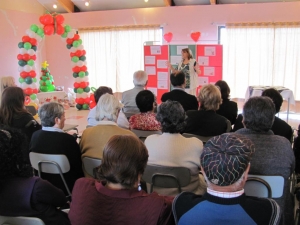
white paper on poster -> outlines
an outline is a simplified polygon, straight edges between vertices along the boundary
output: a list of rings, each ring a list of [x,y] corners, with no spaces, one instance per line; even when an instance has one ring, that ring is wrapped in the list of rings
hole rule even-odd
[[[171,56],[171,62],[169,62],[173,65],[179,64],[182,60],[182,56]]]
[[[156,70],[155,66],[146,66],[145,68],[145,72],[149,75],[156,75]]]
[[[150,46],[150,51],[151,55],[161,55],[161,46]]]
[[[155,56],[145,56],[145,64],[148,65],[155,65]]]
[[[177,55],[181,55],[182,51],[182,49],[187,48],[189,47],[187,46],[177,46]]]
[[[216,47],[215,47],[208,46],[204,47],[204,55],[207,56],[216,56]]]
[[[204,67],[204,76],[214,76],[215,74],[215,68],[213,67]]]
[[[147,90],[151,91],[156,97],[157,95],[157,88],[151,87],[147,87]]]
[[[158,77],[158,80],[168,80],[168,72],[159,72],[157,73]]]
[[[198,64],[201,66],[208,66],[209,64],[209,57],[203,56],[198,56]]]
[[[167,80],[158,80],[157,84],[157,88],[160,89],[168,89],[168,84]]]
[[[157,68],[163,68],[167,69],[168,68],[167,65],[167,60],[157,60]]]
[[[208,84],[208,77],[198,77],[198,84],[201,86]]]

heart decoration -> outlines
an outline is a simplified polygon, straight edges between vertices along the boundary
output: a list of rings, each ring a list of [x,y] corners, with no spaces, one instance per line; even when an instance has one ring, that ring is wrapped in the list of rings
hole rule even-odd
[[[164,38],[168,43],[171,42],[172,38],[173,38],[173,34],[170,32],[165,34],[164,33]]]
[[[190,33],[192,34],[190,35],[193,41],[194,40],[196,43],[198,41],[201,35],[201,33],[199,32],[192,32],[194,33]]]

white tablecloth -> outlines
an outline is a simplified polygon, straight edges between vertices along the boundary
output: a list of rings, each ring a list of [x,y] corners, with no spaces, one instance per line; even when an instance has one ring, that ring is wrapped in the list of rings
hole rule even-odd
[[[284,100],[286,100],[291,104],[295,105],[295,101],[293,93],[290,89],[284,87],[278,86],[249,86],[247,89],[245,96],[245,101],[247,101],[250,97],[257,96],[261,96],[262,92],[266,89],[271,88],[273,88],[279,91]]]
[[[37,97],[39,101],[39,104],[42,104],[46,102],[56,102],[63,103],[68,100],[68,96],[66,92],[62,91],[56,91],[52,92],[41,92],[37,94]]]

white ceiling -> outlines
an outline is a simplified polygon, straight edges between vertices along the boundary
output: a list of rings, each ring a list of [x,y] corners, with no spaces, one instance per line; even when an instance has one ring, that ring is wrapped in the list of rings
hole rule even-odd
[[[65,2],[72,1],[77,8],[81,12],[96,11],[125,9],[140,8],[166,7],[166,3],[164,3],[169,1],[167,0],[149,0],[146,3],[145,0],[37,0],[40,4],[44,6],[49,12],[67,13],[67,10],[58,2]],[[210,5],[212,1],[217,3],[215,4],[246,4],[255,3],[278,2],[285,2],[300,1],[300,0],[170,0],[172,5],[171,7],[175,6],[198,5]],[[85,6],[85,1],[89,1],[89,6]],[[57,4],[57,9],[53,9],[53,4]]]

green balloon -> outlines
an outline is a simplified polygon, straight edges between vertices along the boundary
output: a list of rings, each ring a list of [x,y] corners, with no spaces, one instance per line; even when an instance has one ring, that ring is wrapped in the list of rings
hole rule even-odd
[[[48,87],[46,86],[40,86],[40,90],[43,92],[48,92]]]
[[[82,56],[79,58],[81,61],[85,61],[86,60],[86,56]]]
[[[77,61],[78,63],[79,59],[77,56],[73,56],[71,60],[76,63]]]
[[[44,32],[42,28],[38,28],[37,32],[36,32],[39,36],[43,37],[44,36]]]
[[[71,31],[71,27],[68,25],[67,24],[64,28],[66,33],[70,32]]]
[[[49,76],[51,80],[53,80],[53,76],[51,75]]]
[[[19,48],[23,48],[24,47],[24,43],[23,42],[19,42],[18,45]]]
[[[47,80],[47,76],[42,76],[42,80],[45,81]]]
[[[68,44],[66,45],[67,49],[71,49],[72,47],[72,45],[70,44]]]
[[[78,74],[80,78],[83,78],[85,76],[85,72],[81,71],[78,73]]]
[[[45,82],[47,86],[51,85],[51,82],[48,80],[45,81]]]
[[[87,110],[89,108],[88,104],[83,104],[82,108],[85,110]]]
[[[27,77],[24,79],[26,84],[32,84],[32,78],[31,77]]]
[[[85,73],[85,76],[88,76],[89,74],[89,72],[87,70]]]
[[[24,44],[24,48],[27,50],[31,49],[32,45],[28,42],[27,42],[25,43]]]
[[[33,78],[33,82],[37,82],[37,79],[35,78]]]
[[[19,60],[18,62],[19,66],[20,66],[24,67],[27,63],[27,62],[23,60]]]
[[[36,33],[38,29],[38,26],[34,24],[33,23],[30,27],[30,30]]]
[[[55,91],[55,86],[54,85],[50,85],[49,87],[48,85],[48,91]]]
[[[77,89],[75,87],[74,89],[74,93],[77,93]]]
[[[25,82],[24,81],[24,80],[21,76],[19,79],[20,84],[21,83]]]
[[[85,89],[84,87],[84,92],[89,93],[90,91],[90,87],[86,87]]]
[[[73,75],[74,78],[77,78],[78,76],[78,74],[74,72]]]
[[[34,65],[34,60],[31,59],[27,61],[27,65],[32,66]]]
[[[73,44],[74,47],[78,47],[80,45],[79,41],[74,41]]]
[[[66,38],[68,34],[67,32],[63,33],[61,36],[62,38]]]
[[[79,104],[76,104],[76,108],[79,110],[83,109],[81,108],[83,107]]]
[[[37,46],[32,46],[32,48],[35,52],[37,50]]]
[[[82,40],[80,38],[78,41],[80,45],[82,44]]]
[[[77,93],[81,94],[82,92],[83,94],[83,89],[82,88],[78,88],[77,91]]]
[[[37,96],[36,94],[32,94],[31,96],[30,94],[30,98],[33,100],[34,100],[38,97]]]

